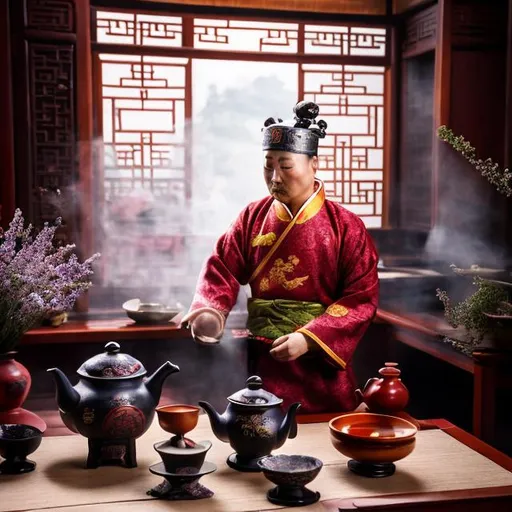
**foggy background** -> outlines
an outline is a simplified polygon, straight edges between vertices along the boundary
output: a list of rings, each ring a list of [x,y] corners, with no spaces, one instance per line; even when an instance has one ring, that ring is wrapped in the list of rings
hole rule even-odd
[[[184,127],[185,141],[191,157],[191,201],[186,205],[183,191],[178,189],[175,195],[159,197],[148,189],[134,189],[123,198],[115,197],[112,203],[98,214],[97,241],[101,251],[101,291],[97,288],[91,292],[91,308],[119,308],[123,301],[136,296],[145,301],[173,304],[179,302],[186,309],[191,302],[199,272],[204,261],[211,253],[217,239],[229,226],[248,203],[268,196],[262,173],[261,129],[266,118],[273,117],[291,118],[297,95],[296,84],[297,65],[265,63],[265,75],[259,69],[260,63],[216,61],[214,65],[217,73],[212,77],[212,64],[194,67],[193,96],[193,117],[189,125]],[[183,152],[176,150],[169,155],[170,166],[182,164]],[[285,80],[291,72],[293,79]],[[113,158],[112,152],[105,158]]]

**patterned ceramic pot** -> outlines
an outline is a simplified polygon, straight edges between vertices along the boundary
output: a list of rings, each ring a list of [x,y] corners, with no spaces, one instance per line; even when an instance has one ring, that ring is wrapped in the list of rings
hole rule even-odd
[[[297,435],[295,415],[301,403],[295,403],[291,405],[286,413],[281,409],[282,399],[262,389],[262,379],[257,376],[252,376],[247,381],[247,387],[228,397],[229,404],[223,414],[219,415],[208,402],[199,402],[209,416],[214,434],[221,440],[229,443],[236,452],[235,458],[228,459],[228,464],[236,469],[250,471],[260,471],[261,469],[257,464],[257,459],[269,455],[273,450],[282,446],[288,437],[293,438]]]

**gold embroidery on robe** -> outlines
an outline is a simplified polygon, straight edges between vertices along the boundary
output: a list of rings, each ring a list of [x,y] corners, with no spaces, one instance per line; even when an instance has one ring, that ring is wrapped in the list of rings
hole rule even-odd
[[[286,264],[282,258],[277,258],[268,274],[268,277],[263,278],[260,283],[260,291],[268,291],[271,282],[277,284],[288,290],[292,290],[302,285],[309,277],[309,275],[298,277],[287,281],[286,275],[292,273],[300,261],[299,258],[294,255],[290,255]]]
[[[346,316],[349,312],[349,309],[342,305],[338,304],[332,304],[326,309],[326,313],[334,317],[342,317]]]
[[[253,247],[262,246],[270,246],[276,241],[276,237],[275,233],[271,232],[268,233],[255,236],[252,241],[252,245]]]

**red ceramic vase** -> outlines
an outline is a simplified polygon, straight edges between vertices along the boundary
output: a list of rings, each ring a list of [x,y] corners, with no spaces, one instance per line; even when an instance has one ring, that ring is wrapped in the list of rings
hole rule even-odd
[[[14,359],[16,352],[9,352],[0,355],[0,424],[13,423],[30,425],[44,432],[46,428],[45,422],[35,414],[22,408],[21,407],[28,395],[31,385],[31,377],[26,367]]]
[[[13,359],[17,352],[9,352],[5,354],[0,354],[0,411],[3,412],[21,407],[27,397],[31,384],[31,378],[27,369],[20,363]]]

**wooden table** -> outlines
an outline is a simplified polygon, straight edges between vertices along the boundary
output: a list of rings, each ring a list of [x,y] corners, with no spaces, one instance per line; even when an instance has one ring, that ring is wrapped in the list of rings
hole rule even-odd
[[[369,479],[352,474],[346,467],[347,460],[331,446],[326,420],[330,416],[309,417],[309,422],[299,425],[298,437],[288,441],[277,453],[311,454],[321,459],[325,465],[319,475],[308,487],[321,493],[321,502],[303,509],[313,511],[362,510],[401,510],[408,507],[416,512],[446,510],[512,510],[512,460],[469,434],[443,420],[428,422],[435,428],[418,432],[415,451],[407,458],[397,463],[397,471],[393,476],[381,479]],[[235,512],[274,510],[279,508],[266,501],[266,492],[273,486],[261,474],[237,473],[226,466],[225,459],[233,451],[228,444],[220,442],[213,436],[207,417],[201,416],[197,427],[189,436],[196,440],[210,439],[214,443],[206,458],[217,465],[218,471],[201,479],[201,483],[216,493],[210,500],[167,502],[148,497],[146,491],[161,481],[148,471],[148,466],[159,460],[151,445],[167,436],[155,421],[144,436],[137,441],[138,468],[103,467],[93,470],[83,469],[88,444],[83,437],[75,435],[44,438],[41,447],[30,457],[39,464],[35,471],[24,476],[0,476],[0,512],[55,510],[62,512],[91,512],[182,511]]]
[[[480,350],[474,351],[471,357],[453,348],[450,344],[443,342],[443,338],[447,337],[457,340],[461,335],[461,331],[450,327],[444,319],[442,315],[410,313],[400,313],[379,309],[376,317],[376,321],[394,326],[393,338],[397,341],[421,351],[449,364],[473,374],[473,434],[486,442],[493,443],[495,439],[496,395],[497,389],[501,387],[510,387],[512,383],[512,351]]]

